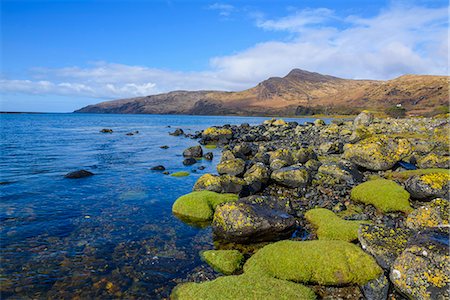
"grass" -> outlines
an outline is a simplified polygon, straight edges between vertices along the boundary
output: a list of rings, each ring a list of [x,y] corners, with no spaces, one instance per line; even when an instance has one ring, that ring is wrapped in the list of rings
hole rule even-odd
[[[216,271],[222,273],[226,275],[230,275],[234,273],[239,270],[242,264],[244,258],[242,254],[237,250],[209,250],[201,253],[203,260],[207,263]]]
[[[390,212],[401,211],[407,213],[412,211],[409,201],[409,193],[401,186],[394,181],[383,179],[376,179],[361,184],[353,188],[351,192],[351,200],[373,205],[379,210],[385,213]]]
[[[356,240],[358,237],[358,230],[361,224],[368,223],[365,221],[350,221],[344,220],[340,218],[334,213],[328,209],[320,208],[316,208],[306,212],[305,217],[307,221],[311,223],[316,230],[316,234],[319,240],[341,240],[350,242]]]

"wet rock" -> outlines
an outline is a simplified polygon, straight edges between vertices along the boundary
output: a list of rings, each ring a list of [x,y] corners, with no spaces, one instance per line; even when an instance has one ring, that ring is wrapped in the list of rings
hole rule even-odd
[[[167,149],[170,147],[166,145],[164,145],[159,147],[162,149]]]
[[[242,267],[242,263],[245,257],[237,250],[209,250],[207,251],[203,251],[201,254],[202,259],[212,267],[216,271],[222,273],[226,275],[230,275],[237,272]]]
[[[408,243],[408,247],[403,252],[395,261],[390,272],[390,280],[398,290],[409,298],[422,300],[429,299],[449,299],[450,296],[449,289],[450,276],[448,267],[450,264],[450,258],[448,250],[449,246],[449,227],[430,229],[418,232]]]
[[[99,131],[102,133],[113,133],[113,130],[111,129],[105,128]]]
[[[411,229],[418,230],[433,227],[442,227],[449,226],[450,210],[450,204],[448,200],[439,198],[430,202],[425,205],[418,208],[409,214],[406,220],[406,226]]]
[[[274,240],[283,238],[291,234],[295,227],[296,222],[294,218],[284,212],[265,208],[258,205],[254,205],[241,203],[225,204],[216,208],[213,220],[213,232],[217,238],[242,243]]]
[[[185,177],[190,175],[190,173],[186,171],[181,171],[173,173],[170,175],[173,177]]]
[[[204,166],[200,166],[199,165],[198,170],[203,170],[207,168]]]
[[[234,176],[239,176],[243,174],[245,170],[245,162],[244,160],[239,158],[234,159],[222,161],[217,165],[217,170],[220,175],[226,174]]]
[[[182,129],[178,128],[173,132],[168,134],[174,136],[179,136],[184,134],[184,131]]]
[[[138,132],[140,131],[132,131],[134,132],[129,132],[125,134],[128,136],[132,136],[140,133]]]
[[[201,146],[194,146],[188,148],[183,151],[183,156],[186,157],[201,158],[203,155],[203,150]]]
[[[441,198],[449,198],[450,180],[450,175],[447,173],[429,173],[422,175],[418,175],[410,177],[405,183],[406,190],[410,193],[412,198],[423,200],[431,199],[440,197]]]
[[[377,171],[390,169],[399,161],[410,154],[412,150],[410,144],[407,139],[397,138],[390,138],[384,135],[380,135],[365,139],[355,144],[346,144],[344,148],[344,158],[349,160],[357,165],[368,169]]]
[[[207,160],[213,160],[214,155],[213,154],[212,152],[208,152],[204,154],[204,158]]]
[[[373,114],[367,111],[362,111],[354,120],[353,125],[356,129],[357,128],[361,126],[368,126],[371,124],[372,124],[374,118]]]
[[[151,170],[158,171],[164,171],[165,169],[166,168],[162,165],[159,165],[152,167]]]
[[[76,171],[71,172],[67,173],[64,177],[66,178],[73,179],[85,178],[86,177],[92,176],[95,174],[91,172],[86,170],[78,170]]]
[[[358,239],[363,249],[372,255],[383,269],[388,270],[393,264],[396,258],[403,252],[406,247],[411,234],[411,231],[407,229],[397,228],[392,228],[383,226],[366,224],[361,226],[358,233]]]
[[[227,175],[216,176],[211,174],[205,174],[200,177],[195,184],[193,189],[194,191],[207,190],[216,192],[221,193],[233,193],[238,194],[242,190],[246,183],[243,179],[233,176]]]
[[[284,186],[292,188],[300,188],[305,187],[309,180],[309,176],[308,172],[304,167],[296,166],[289,167],[285,167],[275,171],[271,175],[271,179]]]
[[[385,300],[388,298],[389,288],[389,282],[387,278],[383,273],[379,278],[370,281],[361,287],[361,290],[364,296],[367,300]]]
[[[192,165],[198,162],[197,161],[195,158],[190,157],[183,160],[183,165],[188,166]]]

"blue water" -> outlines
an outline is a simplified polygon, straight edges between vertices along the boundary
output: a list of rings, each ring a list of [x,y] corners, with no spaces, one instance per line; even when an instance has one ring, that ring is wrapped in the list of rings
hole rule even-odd
[[[1,115],[0,130],[1,151],[0,164],[0,234],[1,255],[0,274],[2,299],[47,298],[128,298],[166,298],[174,285],[202,263],[197,255],[200,250],[213,248],[210,229],[192,228],[171,215],[171,206],[176,198],[190,191],[197,178],[205,173],[215,172],[215,165],[220,157],[220,149],[212,150],[216,156],[212,162],[202,161],[193,166],[183,167],[181,153],[187,146],[196,145],[197,141],[188,138],[170,136],[168,133],[179,127],[190,133],[214,125],[250,123],[259,125],[265,118],[194,116],[62,114],[23,114],[19,115]],[[153,166],[163,164],[169,172],[192,171],[203,165],[206,169],[182,178],[171,177],[149,169]],[[81,179],[64,179],[64,173],[85,168],[96,175]],[[103,128],[113,128],[114,134],[104,134],[99,132]],[[139,130],[137,135],[127,137],[125,133]],[[300,124],[311,119],[296,119]],[[160,149],[161,145],[168,145],[170,149]]]

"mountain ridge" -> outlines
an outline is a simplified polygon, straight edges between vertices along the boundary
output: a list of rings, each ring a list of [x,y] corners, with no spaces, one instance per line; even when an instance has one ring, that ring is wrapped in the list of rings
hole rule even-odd
[[[298,69],[293,69],[285,77],[271,77],[246,90],[234,92],[208,90],[192,91],[181,90],[148,96],[105,101],[97,104],[86,106],[74,112],[78,113],[179,114],[206,115],[295,115],[301,113],[305,108],[313,111],[323,109],[337,113],[363,109],[371,109],[382,110],[394,105],[402,105],[412,114],[423,114],[431,111],[439,106],[448,105],[449,88],[448,83],[449,76],[406,74],[390,80],[346,79]]]

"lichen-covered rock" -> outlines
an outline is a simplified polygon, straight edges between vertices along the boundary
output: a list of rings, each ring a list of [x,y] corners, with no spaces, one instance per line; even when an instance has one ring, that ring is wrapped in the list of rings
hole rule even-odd
[[[245,170],[245,162],[244,160],[239,158],[234,158],[236,159],[233,159],[222,161],[217,165],[217,170],[220,175],[226,174],[234,176],[239,176],[243,174]]]
[[[431,153],[418,160],[418,165],[421,169],[432,168],[443,168],[450,169],[450,156],[445,156],[441,155],[441,156],[434,153]]]
[[[246,183],[243,179],[233,176],[228,175],[224,175],[218,176],[210,174],[205,174],[200,177],[196,182],[193,188],[194,191],[198,191],[205,190],[211,191],[219,193],[231,193],[238,194],[242,189]]]
[[[221,158],[221,162],[223,161],[232,160],[236,158],[233,153],[232,151],[228,150],[224,150],[222,153]]]
[[[406,246],[411,234],[410,230],[399,228],[391,228],[383,226],[366,224],[368,225],[361,225],[358,234],[358,239],[363,249],[372,255],[380,266],[387,270],[388,270],[398,256],[402,253]]]
[[[246,197],[241,198],[235,203],[243,203],[247,204],[258,205],[262,207],[271,209],[285,212],[289,214],[295,213],[291,206],[291,202],[289,198],[283,197],[280,198],[272,196],[256,195]]]
[[[213,231],[216,237],[225,240],[244,243],[248,242],[267,241],[280,239],[289,235],[293,230],[296,223],[294,218],[290,215],[284,212],[270,209],[257,205],[242,203],[230,203],[217,207],[213,219]]]
[[[310,289],[300,284],[268,277],[252,276],[244,274],[237,276],[222,276],[212,281],[208,281],[200,283],[185,283],[177,286],[171,293],[171,299],[176,300],[188,300],[199,299],[206,300],[229,299],[256,300],[254,299],[275,300],[289,300],[293,299],[310,300],[316,299],[314,292]]]
[[[278,183],[287,187],[294,188],[300,188],[305,187],[309,180],[309,175],[307,170],[303,167],[297,166],[292,166],[290,167],[285,167],[278,170],[273,171],[271,175],[271,179],[272,179]]]
[[[445,198],[449,198],[450,180],[450,175],[447,173],[427,173],[429,174],[419,175],[413,176],[405,182],[405,186],[412,198],[417,199],[424,200],[431,199],[439,197]]]
[[[245,172],[244,176],[244,180],[248,183],[256,182],[256,181],[260,182],[264,184],[267,183],[270,178],[270,171],[263,163],[257,162],[259,163],[256,163]]]
[[[185,177],[190,175],[190,173],[186,171],[181,171],[173,173],[170,175],[173,177]]]
[[[305,213],[305,217],[307,221],[311,223],[315,229],[316,234],[319,240],[341,240],[350,242],[358,238],[358,230],[361,224],[368,223],[364,221],[350,221],[344,220],[340,218],[334,213],[328,209],[320,208],[316,208],[310,210]]]
[[[360,141],[370,137],[372,134],[367,128],[363,127],[357,127],[359,128],[355,128],[353,132],[351,134],[349,138],[349,142],[352,143],[356,143]]]
[[[201,252],[201,255],[204,261],[210,265],[215,271],[228,275],[235,273],[241,268],[244,257],[238,250],[209,250]]]
[[[314,159],[309,159],[304,165],[307,170],[311,172],[312,171],[317,171],[320,167],[323,164],[319,161]]]
[[[282,168],[290,165],[289,163],[283,160],[279,159],[274,159],[270,164],[270,168],[272,171],[281,169]]]
[[[356,128],[363,126],[368,126],[372,123],[374,118],[373,114],[368,111],[363,111],[354,119],[353,126]]]
[[[299,148],[301,149],[294,150],[291,152],[292,160],[293,158],[293,163],[297,164],[299,163],[303,164],[312,159],[317,159],[317,155],[316,154],[312,148]]]
[[[286,240],[267,245],[259,250],[244,264],[244,273],[253,274],[260,276],[267,275],[276,278],[298,282],[325,285],[339,285],[356,284],[363,285],[372,280],[377,278],[382,274],[382,270],[371,256],[365,253],[356,245],[342,241],[323,241],[319,240],[311,241],[292,241]]]
[[[314,121],[314,125],[319,127],[324,126],[326,125],[325,121],[324,121],[321,119],[317,119]]]
[[[360,182],[362,179],[362,175],[357,169],[354,165],[350,164],[336,163],[325,163],[320,166],[318,170],[319,174],[323,174],[331,176],[337,181],[342,182],[346,182],[350,184],[354,184],[356,182]]]
[[[186,157],[201,158],[203,155],[203,151],[202,147],[198,145],[199,146],[193,146],[188,148],[183,151],[183,156]]]
[[[286,162],[286,165],[290,165],[293,164],[292,151],[288,149],[277,149],[277,150],[269,152],[270,157],[269,159],[269,163],[271,164],[276,160],[280,160]]]
[[[325,155],[328,154],[337,154],[342,153],[343,149],[343,145],[341,142],[337,141],[335,142],[328,142],[322,143],[319,147],[320,154],[321,153]]]
[[[187,194],[180,197],[175,201],[172,207],[172,212],[176,215],[184,219],[191,221],[204,221],[211,220],[213,216],[216,206],[223,203],[228,202],[233,202],[237,200],[238,196],[234,194],[221,194],[209,191],[200,191]]]
[[[284,126],[288,124],[282,119],[278,119],[276,120],[271,124],[274,126]]]
[[[409,201],[409,193],[394,181],[383,179],[377,179],[362,183],[352,189],[351,194],[351,198],[352,200],[372,205],[383,212],[401,211],[407,213],[412,211]]]
[[[450,204],[448,200],[439,198],[430,202],[425,205],[418,208],[409,214],[406,220],[406,225],[408,228],[417,230],[426,228],[435,227],[449,226],[450,210]]]
[[[346,144],[344,148],[344,158],[345,158],[358,165],[368,169],[377,171],[390,169],[399,161],[410,154],[412,150],[411,144],[409,143],[407,139],[399,138],[391,138],[384,135],[379,135],[377,136],[369,137],[355,144]]]
[[[232,130],[227,128],[226,128],[209,127],[202,132],[202,139],[205,141],[218,141],[225,142],[231,138],[233,134]]]
[[[411,299],[425,300],[446,299],[450,299],[450,271],[449,267],[450,263],[449,248],[449,227],[430,229],[418,232],[414,238],[410,239],[408,246],[403,252],[395,261],[391,269],[390,276],[390,280],[399,291],[407,296]]]
[[[388,296],[389,290],[389,282],[387,278],[383,273],[379,278],[370,281],[361,287],[361,290],[366,300],[386,300]]]

